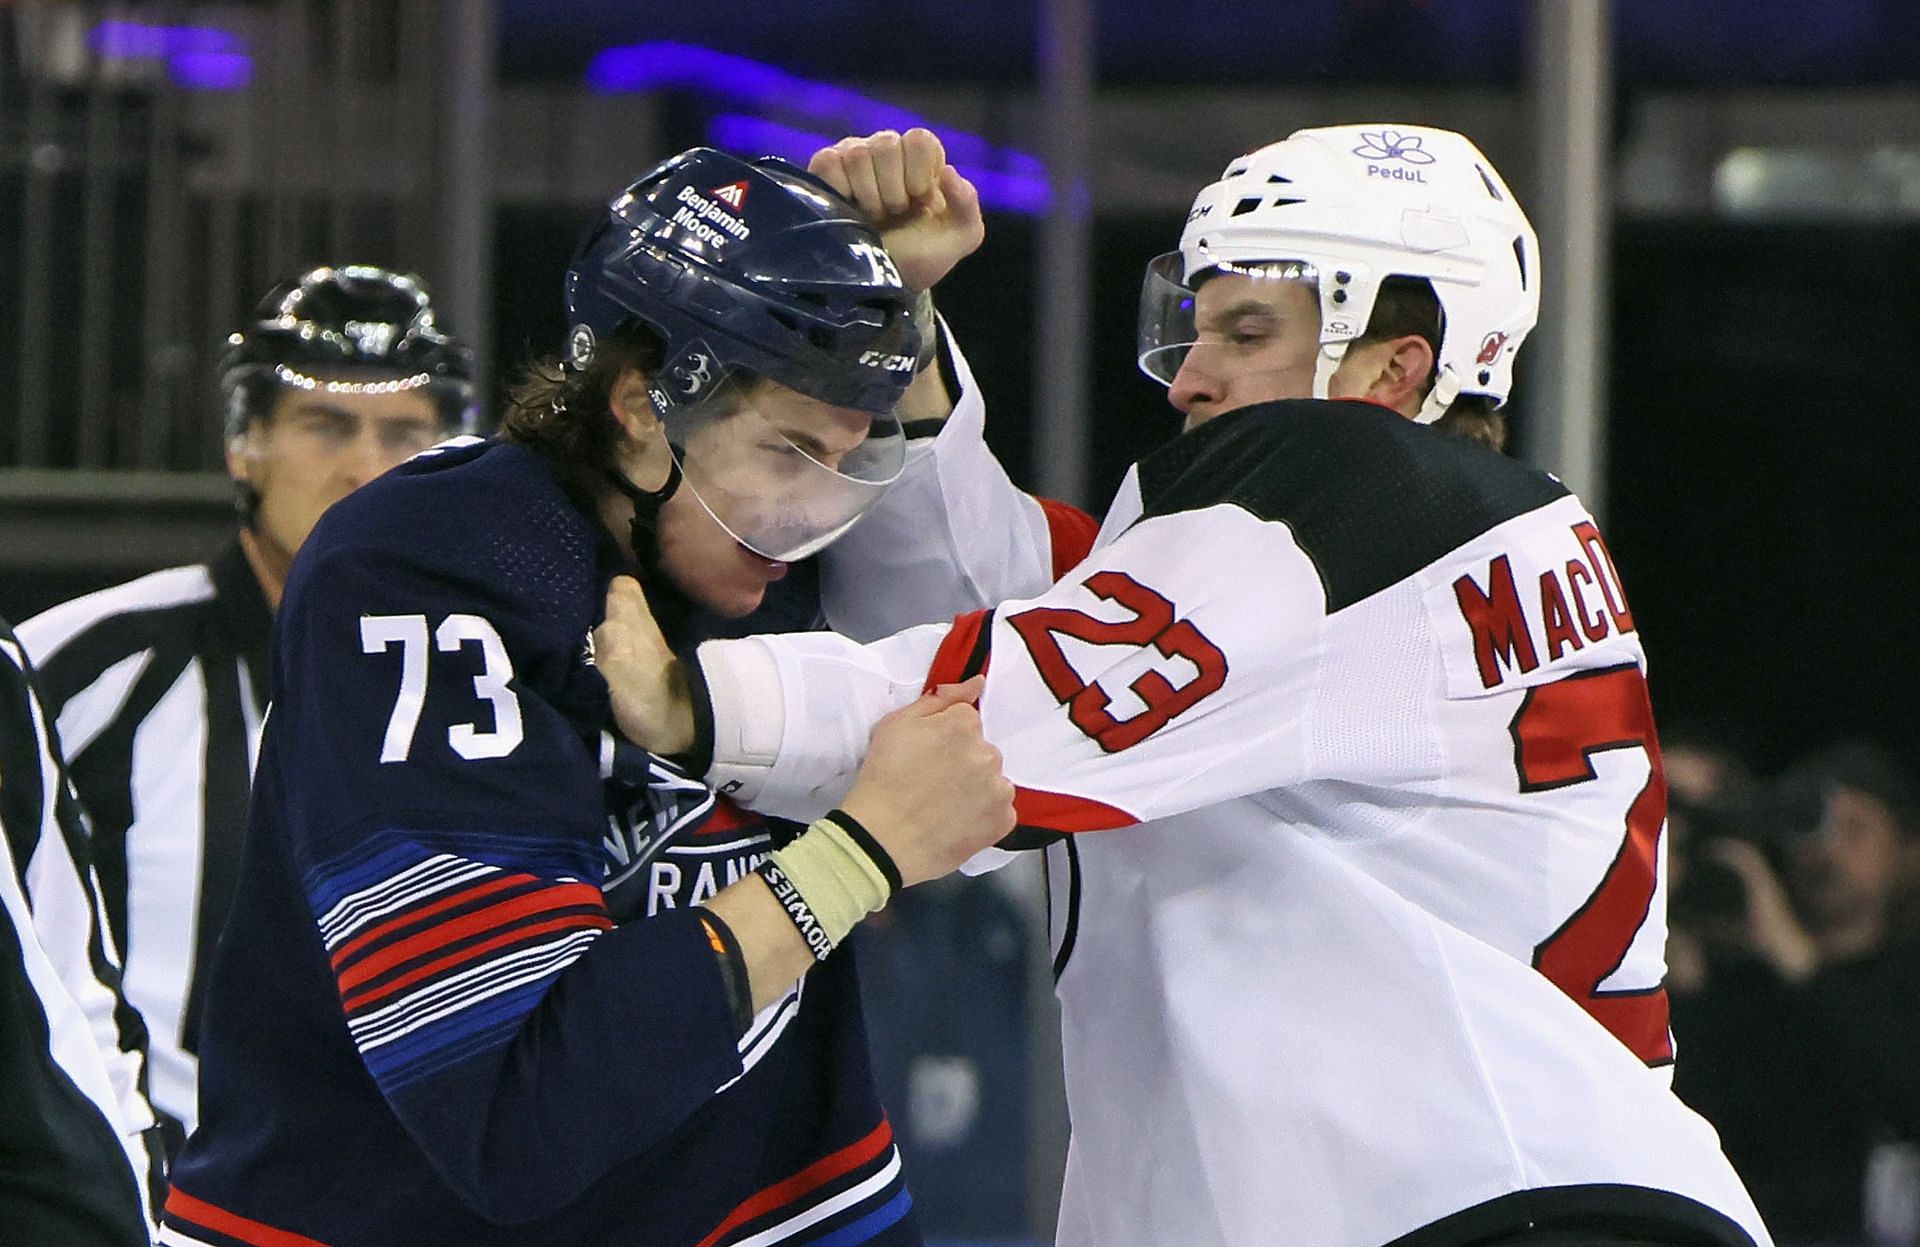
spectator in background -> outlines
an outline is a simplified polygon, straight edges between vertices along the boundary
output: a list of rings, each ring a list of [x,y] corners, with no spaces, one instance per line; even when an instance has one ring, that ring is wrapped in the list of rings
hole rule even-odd
[[[1670,952],[1675,1033],[1688,1057],[1677,1066],[1676,1090],[1714,1122],[1781,1243],[1915,1243],[1915,1144],[1920,1131],[1920,934],[1913,919],[1920,886],[1920,804],[1912,775],[1895,756],[1876,746],[1851,743],[1815,756],[1792,769],[1771,794],[1741,802],[1675,808],[1673,873],[1675,933]]]
[[[112,932],[127,958],[126,993],[147,1021],[151,1093],[173,1153],[195,1122],[199,1014],[207,966],[232,902],[264,707],[269,628],[291,560],[326,509],[366,481],[473,421],[470,352],[440,328],[427,292],[416,279],[369,266],[320,267],[274,287],[230,340],[220,366],[229,471],[237,486],[240,531],[205,563],[169,569],[59,605],[22,624],[19,636],[38,667],[48,710],[58,721],[82,803],[92,820],[94,849]]]

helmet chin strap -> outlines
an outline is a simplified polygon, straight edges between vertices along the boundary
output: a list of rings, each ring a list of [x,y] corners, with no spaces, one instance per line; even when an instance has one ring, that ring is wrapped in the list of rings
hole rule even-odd
[[[1460,390],[1460,379],[1450,367],[1441,370],[1415,418],[1415,423],[1430,424],[1439,420],[1458,397]]]
[[[1330,385],[1332,377],[1343,361],[1349,345],[1347,341],[1323,342],[1316,356],[1312,395],[1316,399],[1324,400],[1330,398]]]
[[[677,644],[684,640],[684,628],[697,606],[681,591],[664,568],[659,537],[659,517],[664,506],[677,492],[683,480],[679,453],[676,447],[670,458],[669,476],[659,489],[645,490],[636,485],[618,467],[608,467],[606,474],[609,481],[633,506],[633,515],[629,524],[629,549],[640,571],[638,579],[657,622],[670,644]]]

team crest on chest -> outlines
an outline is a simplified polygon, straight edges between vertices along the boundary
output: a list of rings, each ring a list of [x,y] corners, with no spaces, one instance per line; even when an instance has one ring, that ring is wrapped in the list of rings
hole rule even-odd
[[[764,859],[772,843],[765,823],[665,762],[649,758],[647,784],[608,783],[608,821],[602,844],[606,870],[601,889],[610,915],[617,922],[651,916],[664,910],[699,904],[752,871]]]

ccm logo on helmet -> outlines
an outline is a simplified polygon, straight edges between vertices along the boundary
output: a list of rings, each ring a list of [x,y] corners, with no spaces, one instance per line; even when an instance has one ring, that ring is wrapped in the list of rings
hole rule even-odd
[[[915,357],[898,354],[887,354],[876,351],[865,351],[858,360],[861,366],[880,368],[887,371],[900,372],[912,372],[915,365]]]

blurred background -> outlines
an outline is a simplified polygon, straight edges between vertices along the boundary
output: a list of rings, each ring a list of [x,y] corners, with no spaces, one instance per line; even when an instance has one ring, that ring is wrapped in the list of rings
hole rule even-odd
[[[989,239],[939,292],[988,398],[990,439],[1018,482],[1098,510],[1131,460],[1175,430],[1163,393],[1133,368],[1133,309],[1143,264],[1175,243],[1191,195],[1233,156],[1310,124],[1404,120],[1466,131],[1508,176],[1542,232],[1548,296],[1542,330],[1522,357],[1514,451],[1565,476],[1603,517],[1649,650],[1655,701],[1675,761],[1674,988],[1682,1091],[1713,1118],[1785,1243],[1914,1244],[1920,1232],[1920,959],[1912,955],[1920,673],[1910,629],[1920,597],[1912,395],[1920,337],[1920,5],[1911,0],[1143,0],[702,0],[262,0],[258,3],[0,4],[0,613],[16,621],[78,593],[206,554],[234,525],[212,369],[223,339],[272,281],[320,262],[366,261],[422,274],[451,328],[477,345],[494,397],[514,365],[561,342],[560,275],[594,210],[648,164],[694,143],[800,158],[842,134],[928,123],[984,193]],[[927,1227],[953,1241],[1044,1241],[1066,1136],[1036,886],[1025,876],[914,891],[862,936],[883,1078]]]

